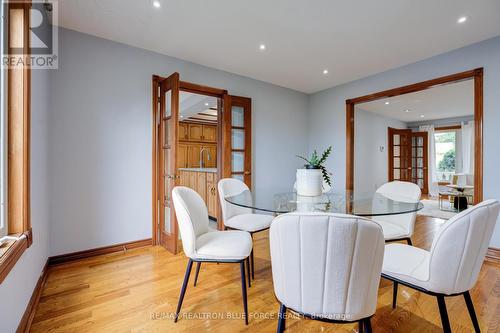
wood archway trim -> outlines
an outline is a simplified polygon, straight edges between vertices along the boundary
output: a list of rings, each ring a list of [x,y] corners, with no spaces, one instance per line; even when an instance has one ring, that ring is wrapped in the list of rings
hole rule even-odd
[[[354,112],[356,104],[364,103],[386,98],[402,95],[425,90],[439,86],[471,79],[474,79],[474,125],[475,133],[474,198],[475,202],[481,202],[483,198],[483,67],[434,79],[375,93],[346,100],[346,190],[350,191],[354,191]]]

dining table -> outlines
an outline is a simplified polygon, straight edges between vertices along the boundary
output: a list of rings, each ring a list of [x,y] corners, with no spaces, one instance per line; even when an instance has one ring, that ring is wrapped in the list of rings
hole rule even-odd
[[[262,212],[272,213],[276,215],[293,212],[321,212],[350,214],[363,217],[367,217],[402,214],[412,213],[422,209],[424,205],[419,201],[412,200],[401,196],[389,196],[376,192],[361,192],[332,190],[317,196],[304,196],[298,195],[296,191],[284,191],[268,189],[259,190],[254,194],[248,190],[225,197],[226,201],[234,205]]]

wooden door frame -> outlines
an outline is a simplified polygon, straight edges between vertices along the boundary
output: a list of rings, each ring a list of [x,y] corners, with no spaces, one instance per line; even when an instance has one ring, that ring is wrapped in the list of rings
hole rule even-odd
[[[158,194],[157,181],[157,170],[158,166],[157,145],[158,136],[157,123],[157,117],[159,116],[158,101],[158,89],[160,82],[167,78],[156,75],[152,75],[152,128],[153,132],[152,139],[152,222],[152,245],[160,245],[159,231],[158,210],[158,203],[156,199]],[[179,80],[179,91],[189,92],[204,95],[216,97],[222,101],[227,94],[227,90],[192,83]],[[223,177],[222,153],[223,149],[222,130],[222,105],[218,105],[217,122],[217,173],[218,180]],[[223,228],[220,205],[218,202],[217,209],[217,221],[219,230]]]
[[[473,79],[474,81],[474,128],[475,132],[474,189],[474,203],[482,202],[483,196],[483,75],[484,71],[482,67],[471,70],[416,83],[350,99],[346,100],[346,190],[350,191],[354,191],[354,114],[356,104],[364,103],[377,100],[406,94],[426,90],[434,87],[463,81]]]

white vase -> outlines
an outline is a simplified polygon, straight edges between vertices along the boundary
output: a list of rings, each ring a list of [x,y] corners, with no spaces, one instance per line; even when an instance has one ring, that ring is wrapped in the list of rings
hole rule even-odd
[[[297,169],[296,178],[296,186],[297,194],[301,196],[320,196],[322,193],[322,188],[323,178],[322,173],[320,169]]]

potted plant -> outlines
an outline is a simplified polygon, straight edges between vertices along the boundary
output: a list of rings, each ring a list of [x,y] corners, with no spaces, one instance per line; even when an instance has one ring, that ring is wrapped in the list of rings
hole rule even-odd
[[[297,156],[306,162],[303,169],[297,169],[296,178],[296,186],[297,194],[303,196],[320,196],[323,192],[323,181],[331,187],[331,182],[330,175],[324,165],[333,148],[330,146],[319,156],[316,150],[314,151],[309,159],[298,155]]]

